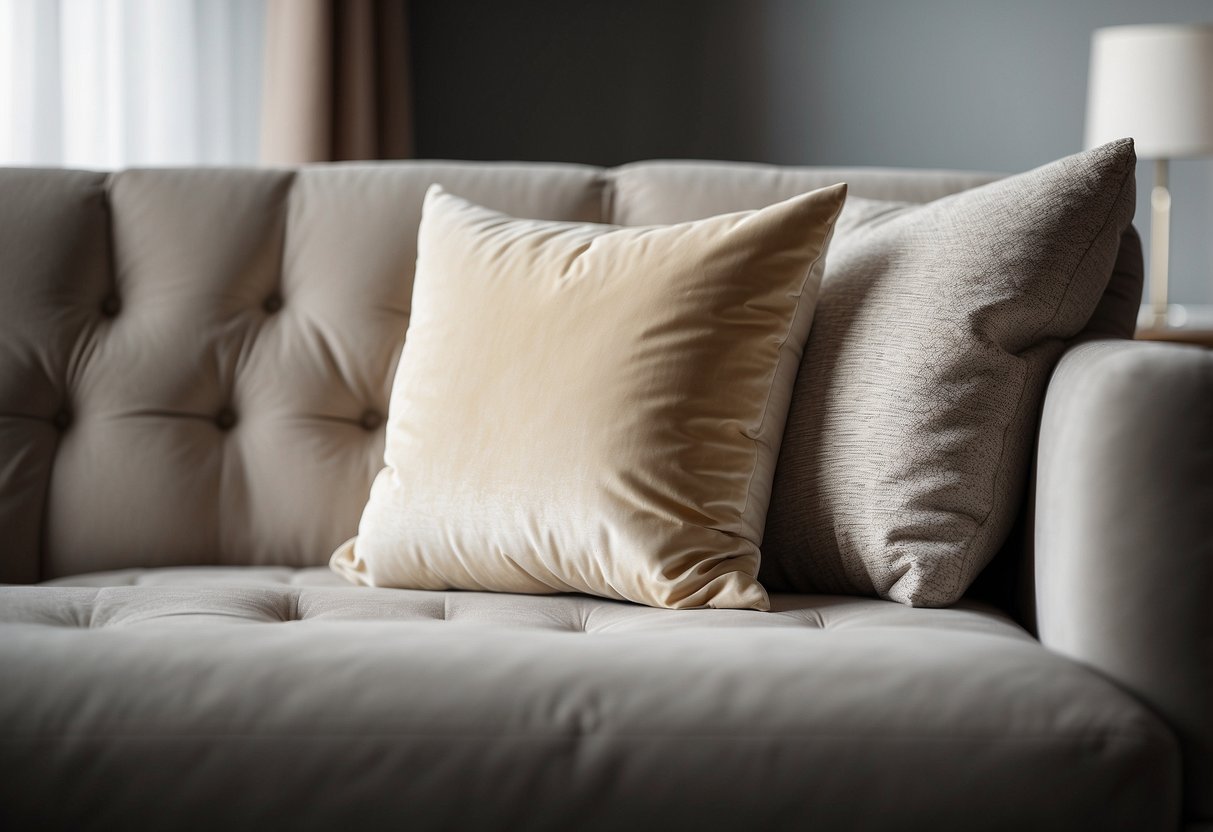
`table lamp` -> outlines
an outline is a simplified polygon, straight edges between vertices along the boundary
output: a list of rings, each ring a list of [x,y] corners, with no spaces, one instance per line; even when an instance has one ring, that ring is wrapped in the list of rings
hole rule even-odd
[[[1168,162],[1172,158],[1213,155],[1213,24],[1207,25],[1137,25],[1100,28],[1092,35],[1085,141],[1088,148],[1127,136],[1134,138],[1138,157],[1155,160],[1155,180],[1151,195],[1149,294],[1153,327],[1167,325],[1168,302],[1167,293],[1171,201]]]

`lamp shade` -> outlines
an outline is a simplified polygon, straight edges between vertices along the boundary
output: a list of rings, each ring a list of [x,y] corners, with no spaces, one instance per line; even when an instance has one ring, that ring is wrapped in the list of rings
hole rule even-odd
[[[1145,25],[1108,27],[1094,31],[1092,40],[1085,137],[1086,147],[1094,147],[1122,137],[1134,137],[1138,155],[1145,158],[1170,158],[1213,154],[1213,25]]]

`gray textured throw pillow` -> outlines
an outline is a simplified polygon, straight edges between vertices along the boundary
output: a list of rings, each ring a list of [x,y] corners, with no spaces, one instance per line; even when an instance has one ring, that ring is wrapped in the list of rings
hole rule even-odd
[[[770,589],[875,595],[915,606],[940,606],[956,602],[1002,544],[1019,510],[1043,388],[1066,340],[1080,333],[1099,303],[1116,261],[1120,239],[1134,214],[1135,156],[1131,140],[1121,140],[1025,173],[919,206],[852,199],[839,219],[814,324],[797,381],[777,469],[762,551],[761,582]]]

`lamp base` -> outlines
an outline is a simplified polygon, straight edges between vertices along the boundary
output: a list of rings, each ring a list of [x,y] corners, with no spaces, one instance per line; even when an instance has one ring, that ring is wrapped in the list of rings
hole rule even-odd
[[[1213,348],[1213,304],[1196,304],[1184,306],[1175,305],[1168,308],[1167,324],[1155,327],[1153,309],[1147,305],[1141,307],[1135,339],[1140,340],[1192,344]]]
[[[1188,308],[1181,304],[1167,304],[1158,309],[1149,303],[1140,307],[1137,322],[1138,329],[1182,328],[1188,325],[1191,317]]]

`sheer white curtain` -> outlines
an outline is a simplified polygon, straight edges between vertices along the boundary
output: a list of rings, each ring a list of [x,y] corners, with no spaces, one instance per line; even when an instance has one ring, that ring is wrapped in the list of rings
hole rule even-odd
[[[251,164],[257,162],[265,0],[0,0],[0,164],[111,168],[142,165]]]

